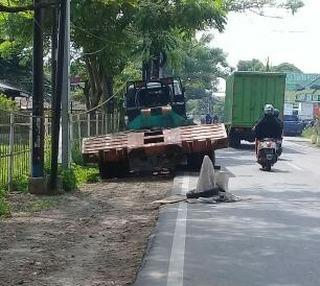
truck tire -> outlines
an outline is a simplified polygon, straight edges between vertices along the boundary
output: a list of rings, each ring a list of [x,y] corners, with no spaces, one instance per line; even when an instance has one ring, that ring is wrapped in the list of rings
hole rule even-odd
[[[215,153],[214,151],[211,153],[204,153],[206,152],[188,154],[187,157],[187,164],[188,170],[197,172],[200,171],[204,156],[208,155],[214,166],[215,164]]]
[[[229,141],[229,146],[233,148],[240,148],[241,144],[241,142],[240,138],[237,134],[231,133],[230,132]]]
[[[107,162],[105,163],[99,163],[99,170],[101,178],[103,179],[122,178],[127,176],[129,172],[129,167],[128,163],[124,162]]]

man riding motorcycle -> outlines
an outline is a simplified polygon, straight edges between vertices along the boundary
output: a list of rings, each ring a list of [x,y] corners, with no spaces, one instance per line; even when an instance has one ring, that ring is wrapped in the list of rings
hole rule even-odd
[[[275,108],[274,111],[274,115],[276,119],[277,119],[280,124],[282,131],[284,126],[283,122],[279,117],[280,113],[278,109]]]
[[[280,113],[278,109],[275,108],[274,113],[275,118],[277,119],[280,125],[281,129],[281,139],[277,140],[277,153],[278,157],[280,157],[282,153],[282,137],[284,125],[283,121],[279,118]]]
[[[254,128],[254,134],[256,141],[256,154],[257,152],[258,141],[267,138],[276,139],[281,140],[282,136],[282,127],[279,119],[278,119],[274,116],[275,111],[274,107],[270,104],[266,104],[264,108],[264,115],[257,123]]]

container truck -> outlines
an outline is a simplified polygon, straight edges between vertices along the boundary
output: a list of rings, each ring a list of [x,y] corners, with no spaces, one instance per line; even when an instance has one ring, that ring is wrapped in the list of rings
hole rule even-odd
[[[229,137],[229,143],[231,147],[239,147],[242,139],[250,142],[254,142],[254,135],[252,129],[256,123],[263,115],[264,108],[265,104],[272,104],[275,108],[279,109],[280,115],[280,119],[283,119],[284,99],[286,82],[286,74],[282,73],[262,72],[248,72],[236,71],[227,78],[226,87],[225,112],[225,123]]]

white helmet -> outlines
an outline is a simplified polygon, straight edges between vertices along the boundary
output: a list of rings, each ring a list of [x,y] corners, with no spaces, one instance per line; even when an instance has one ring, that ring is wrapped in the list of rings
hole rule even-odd
[[[273,115],[274,113],[274,109],[273,105],[269,104],[266,104],[264,108],[264,113],[267,115]]]

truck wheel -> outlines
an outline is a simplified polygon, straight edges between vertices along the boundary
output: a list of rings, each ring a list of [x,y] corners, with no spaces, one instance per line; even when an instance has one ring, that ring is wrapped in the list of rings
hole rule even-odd
[[[214,166],[215,164],[215,155],[214,151],[211,153],[196,153],[188,154],[187,157],[187,164],[188,170],[197,172],[200,171],[201,166],[205,155],[208,155]]]
[[[122,178],[128,175],[129,171],[129,165],[125,162],[107,162],[105,163],[99,163],[99,169],[100,175],[102,179],[121,178]]]
[[[239,137],[240,136],[234,135],[230,135],[229,139],[229,143],[230,147],[235,148],[239,148],[241,145],[241,141]]]

